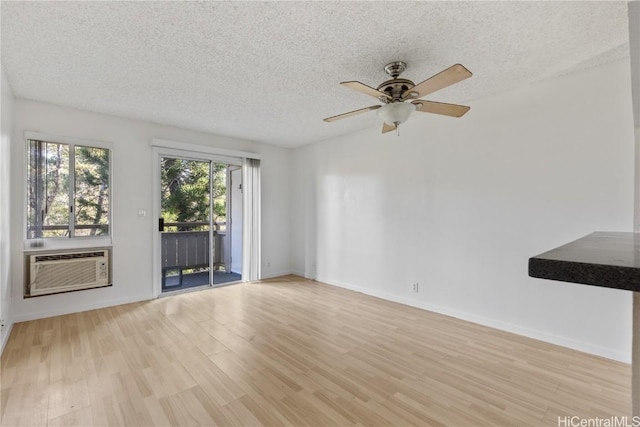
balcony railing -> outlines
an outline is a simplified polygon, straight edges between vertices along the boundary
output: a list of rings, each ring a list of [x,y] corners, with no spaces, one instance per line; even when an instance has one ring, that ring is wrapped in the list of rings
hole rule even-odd
[[[161,233],[161,245],[162,268],[201,268],[209,266],[209,253],[210,249],[209,240],[210,230],[188,231],[190,229],[206,226],[210,226],[208,222],[193,222],[185,223],[175,222],[173,223],[165,223],[165,228],[172,227],[179,229],[179,231],[166,231]],[[213,269],[227,271],[228,267],[225,262],[226,256],[226,229],[226,222],[215,223],[213,255]]]

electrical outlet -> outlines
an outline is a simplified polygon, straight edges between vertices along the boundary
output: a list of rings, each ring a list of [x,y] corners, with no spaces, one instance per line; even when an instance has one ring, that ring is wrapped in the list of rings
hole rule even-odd
[[[416,282],[414,284],[413,282],[412,288],[413,292],[414,292],[418,293],[419,291],[419,284],[420,283]]]
[[[270,268],[271,267],[271,263],[270,260],[267,260],[267,267]]]
[[[4,330],[5,325],[5,321],[4,319],[0,319],[0,331]]]

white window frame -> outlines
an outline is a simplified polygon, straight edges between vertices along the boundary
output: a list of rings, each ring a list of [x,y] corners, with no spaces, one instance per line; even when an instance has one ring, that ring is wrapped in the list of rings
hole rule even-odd
[[[70,237],[45,237],[38,239],[27,239],[28,213],[28,185],[25,184],[23,194],[23,221],[22,232],[24,249],[30,251],[60,249],[69,249],[102,246],[111,247],[114,233],[113,218],[113,204],[114,200],[113,189],[113,144],[109,142],[70,137],[61,136],[29,131],[25,131],[23,142],[23,158],[24,178],[23,182],[27,183],[29,178],[29,169],[26,162],[28,157],[27,144],[28,140],[36,140],[54,143],[65,144],[71,147],[81,146],[93,148],[100,148],[109,150],[109,206],[108,217],[109,231],[108,235],[98,236],[73,236],[73,227],[74,221],[70,220]],[[73,184],[75,168],[74,160],[70,155],[69,164],[69,182]],[[74,204],[74,216],[75,214],[75,198],[69,202]]]

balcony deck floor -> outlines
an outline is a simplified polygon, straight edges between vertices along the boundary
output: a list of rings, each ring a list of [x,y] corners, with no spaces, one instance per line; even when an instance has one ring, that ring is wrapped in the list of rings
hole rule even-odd
[[[166,277],[166,282],[167,286],[163,289],[163,292],[168,292],[202,286],[208,285],[209,279],[209,272],[201,272],[199,273],[183,274],[182,279],[182,286],[179,286],[179,281],[178,276],[172,276]],[[232,282],[241,281],[241,275],[236,273],[228,273],[221,271],[214,271],[214,286]]]

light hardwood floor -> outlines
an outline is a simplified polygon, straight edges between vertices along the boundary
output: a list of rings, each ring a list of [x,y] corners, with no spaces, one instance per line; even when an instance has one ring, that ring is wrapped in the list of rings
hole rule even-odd
[[[630,366],[455,319],[292,276],[251,284],[242,284],[64,316],[16,324],[1,359],[1,424],[8,426],[31,425],[43,426],[72,425],[94,426],[139,425],[303,425],[436,426],[557,425],[559,416],[601,417],[622,416],[630,414]]]

